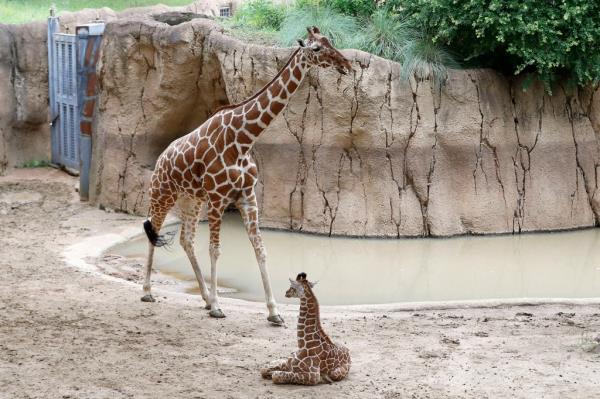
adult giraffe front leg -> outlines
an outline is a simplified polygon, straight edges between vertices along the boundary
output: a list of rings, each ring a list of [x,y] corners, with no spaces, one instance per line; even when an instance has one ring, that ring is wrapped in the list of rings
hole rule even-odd
[[[218,301],[217,282],[217,261],[220,255],[220,230],[223,213],[226,207],[221,200],[209,202],[208,219],[210,234],[209,252],[211,263],[211,285],[209,297],[210,310],[209,315],[215,318],[224,318],[225,316],[221,309]]]
[[[249,239],[254,249],[262,280],[265,294],[266,303],[269,312],[268,321],[275,325],[283,325],[284,321],[278,312],[271,286],[269,273],[266,264],[266,260],[267,256],[262,239],[259,227],[258,216],[258,208],[255,194],[253,190],[250,195],[241,197],[237,204],[239,210],[242,216],[244,224],[246,228]]]

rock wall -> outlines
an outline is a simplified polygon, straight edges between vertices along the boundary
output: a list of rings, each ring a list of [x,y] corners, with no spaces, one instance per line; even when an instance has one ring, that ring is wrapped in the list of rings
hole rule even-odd
[[[597,86],[581,89],[557,85],[549,97],[538,84],[523,92],[521,78],[509,79],[490,70],[453,71],[442,93],[436,93],[427,82],[400,81],[398,64],[350,49],[344,53],[353,61],[354,73],[347,76],[324,70],[313,70],[282,115],[262,135],[253,153],[260,167],[259,195],[264,226],[330,234],[369,236],[403,236],[477,234],[577,228],[598,225],[598,166],[600,162],[600,94]],[[229,37],[211,20],[199,19],[173,26],[155,21],[151,16],[173,10],[162,6],[115,13],[109,9],[89,10],[61,16],[63,31],[98,18],[108,21],[99,70],[100,97],[97,104],[90,195],[94,204],[145,215],[147,204],[147,183],[157,157],[170,142],[200,124],[220,105],[242,100],[266,84],[286,61],[291,49],[274,49],[240,42]],[[18,26],[0,24],[0,171],[28,160],[50,158],[47,87],[46,24],[41,22]],[[205,12],[206,0],[181,10]]]
[[[51,153],[48,96],[47,27],[46,20],[19,25],[0,24],[0,174],[4,174],[5,168],[17,166],[31,160],[49,160]],[[96,20],[111,21],[118,19],[152,18],[152,16],[175,10],[212,15],[219,12],[217,4],[210,0],[198,0],[186,7],[170,8],[164,5],[136,8],[117,13],[108,8],[83,10],[75,13],[66,12],[60,15],[60,31],[66,33],[74,33],[76,26]]]
[[[0,175],[8,167],[21,163],[29,159],[49,159],[50,153],[49,126],[48,128],[47,62],[41,62],[42,54],[47,54],[45,47],[46,43],[44,25],[40,23],[17,26],[0,25]]]
[[[50,136],[48,94],[47,29],[47,22],[41,21],[18,25],[0,24],[0,175],[8,168],[33,160],[50,160]],[[68,13],[60,18],[61,31],[73,33],[76,25],[89,22],[97,18],[108,20],[114,19],[116,14],[107,8],[100,10],[86,10],[76,13]]]
[[[490,70],[453,71],[444,90],[437,94],[428,82],[400,81],[398,64],[350,49],[344,53],[353,61],[354,73],[347,76],[324,70],[313,70],[282,115],[263,133],[253,152],[260,168],[260,201],[264,226],[320,233],[365,236],[438,236],[564,229],[597,225],[599,212],[597,170],[599,164],[600,96],[597,88],[580,89],[556,86],[552,96],[545,94],[541,85],[533,85],[524,93],[520,79],[509,79]],[[129,212],[146,214],[148,180],[156,159],[169,142],[203,122],[219,105],[242,100],[265,85],[285,62],[291,50],[269,48],[243,43],[227,36],[212,21],[198,20],[175,26],[147,21],[117,21],[107,26],[100,75],[101,94],[94,147],[93,200],[102,205]]]

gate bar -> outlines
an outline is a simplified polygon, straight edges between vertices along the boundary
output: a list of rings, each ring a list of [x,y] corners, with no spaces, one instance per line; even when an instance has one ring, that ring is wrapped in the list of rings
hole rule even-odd
[[[104,23],[99,22],[76,26],[76,31],[78,52],[77,67],[77,87],[78,107],[80,114],[80,122],[78,127],[80,148],[79,147],[80,159],[80,199],[87,201],[89,198],[89,176],[92,152],[92,125],[96,102],[97,92],[97,82],[96,65],[99,57],[102,37],[104,30]]]
[[[55,96],[56,72],[56,57],[55,50],[54,33],[59,32],[59,22],[58,17],[55,16],[55,10],[51,6],[48,21],[47,43],[48,51],[48,71],[49,77],[48,82],[49,94],[50,116],[51,142],[51,162],[54,164],[58,164],[59,155],[58,152],[58,116],[59,114]]]

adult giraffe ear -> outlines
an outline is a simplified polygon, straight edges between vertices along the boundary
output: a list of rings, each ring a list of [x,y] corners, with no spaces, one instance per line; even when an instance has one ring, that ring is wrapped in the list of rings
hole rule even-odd
[[[297,41],[300,46],[301,47],[305,47],[304,41],[301,39],[297,39]]]

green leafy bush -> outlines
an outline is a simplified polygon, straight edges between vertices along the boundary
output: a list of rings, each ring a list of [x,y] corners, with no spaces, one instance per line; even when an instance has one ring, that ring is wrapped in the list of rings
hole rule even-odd
[[[259,30],[272,30],[276,31],[280,29],[282,23],[285,17],[285,6],[274,4],[272,0],[250,0],[243,3],[236,12],[234,18],[234,23],[240,25],[247,26]]]
[[[600,80],[600,1],[580,0],[389,0],[423,31],[433,32],[433,41],[446,45],[470,66],[489,66],[508,73],[519,73],[523,71],[535,71],[549,90],[551,82],[561,75],[567,75],[576,83],[582,85]]]
[[[343,14],[355,16],[359,16],[363,17],[372,15],[378,8],[377,6],[378,2],[375,0],[323,0],[322,4],[329,7],[334,10]]]
[[[457,64],[449,53],[441,45],[434,43],[431,37],[422,33],[420,28],[416,26],[398,13],[387,7],[377,7],[375,1],[351,0],[298,0],[292,6],[284,7],[273,4],[272,0],[252,0],[242,5],[232,20],[223,20],[233,34],[252,40],[260,39],[264,42],[275,39],[283,46],[295,46],[297,39],[306,37],[306,26],[318,26],[323,34],[332,40],[333,44],[339,48],[354,48],[366,51],[382,57],[400,62],[402,66],[402,78],[431,79],[437,88],[446,80],[448,66],[457,67]]]

